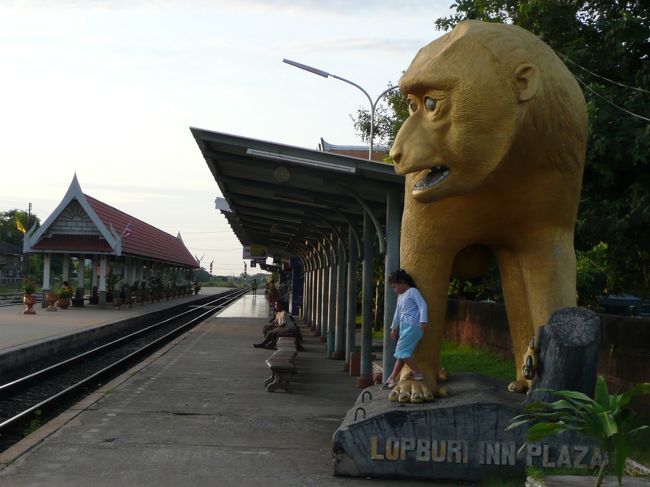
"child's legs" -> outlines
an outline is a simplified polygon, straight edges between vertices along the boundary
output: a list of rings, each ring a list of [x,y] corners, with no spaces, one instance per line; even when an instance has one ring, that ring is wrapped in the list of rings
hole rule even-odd
[[[397,358],[395,363],[394,368],[390,376],[389,375],[389,379],[396,380],[404,364],[404,360]]]

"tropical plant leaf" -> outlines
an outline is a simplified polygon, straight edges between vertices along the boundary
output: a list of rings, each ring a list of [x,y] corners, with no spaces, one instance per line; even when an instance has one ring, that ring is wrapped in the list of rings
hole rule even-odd
[[[516,418],[513,418],[509,424],[505,429],[504,431],[509,431],[513,429],[517,428],[525,424],[527,424],[534,420],[532,418],[520,420],[516,420]]]
[[[617,478],[619,486],[621,486],[625,463],[627,457],[628,451],[628,443],[624,435],[620,435],[617,440],[616,445],[615,468],[614,467],[615,474]]]
[[[597,417],[603,432],[608,438],[618,433],[618,426],[615,420],[612,416],[610,412],[603,412],[599,413]]]
[[[602,376],[598,376],[596,383],[595,394],[595,401],[602,406],[603,409],[610,409],[611,406],[610,401],[610,396],[606,382]]]
[[[562,432],[567,430],[565,424],[561,423],[537,423],[529,428],[527,432],[527,437],[528,441],[537,441],[546,437],[553,434],[558,434]]]
[[[621,395],[620,408],[626,407],[629,403],[632,398],[636,396],[646,394],[650,392],[650,383],[642,383],[638,384],[631,389]]]

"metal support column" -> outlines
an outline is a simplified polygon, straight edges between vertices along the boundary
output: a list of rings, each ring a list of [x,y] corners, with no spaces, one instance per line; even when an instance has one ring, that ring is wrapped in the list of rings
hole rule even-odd
[[[348,369],[350,364],[351,354],[356,351],[356,346],[355,342],[356,336],[357,289],[357,281],[356,277],[357,263],[357,249],[351,225],[350,227],[348,246],[347,281],[346,318],[346,351],[345,358]]]
[[[385,272],[384,287],[384,326],[383,349],[383,376],[382,380],[384,383],[392,371],[395,363],[394,353],[396,342],[390,338],[390,328],[396,307],[397,297],[395,293],[388,282],[388,275],[399,268],[400,262],[400,238],[401,216],[401,194],[397,191],[389,191],[387,195],[386,238]]]
[[[337,295],[336,291],[336,287],[338,271],[337,265],[338,267],[337,259],[332,258],[329,270],[329,278],[327,291],[328,295],[328,308],[327,331],[327,358],[333,358],[335,346],[336,322],[336,299]],[[332,241],[335,241],[335,237],[332,237]],[[332,246],[332,252],[336,252]]]
[[[338,253],[337,283],[336,286],[336,315],[335,336],[334,351],[332,358],[337,360],[341,360],[345,359],[345,348],[346,336],[345,332],[346,310],[346,293],[347,277],[346,273],[347,269],[347,262],[345,255],[344,241],[339,238],[337,247]]]
[[[373,246],[375,235],[373,223],[367,212],[364,212],[363,241],[363,253],[362,304],[361,364],[360,365],[360,375],[357,379],[357,387],[364,388],[372,385],[372,365],[371,361],[372,345],[372,324],[371,320],[372,306],[372,302],[374,290],[374,250]]]

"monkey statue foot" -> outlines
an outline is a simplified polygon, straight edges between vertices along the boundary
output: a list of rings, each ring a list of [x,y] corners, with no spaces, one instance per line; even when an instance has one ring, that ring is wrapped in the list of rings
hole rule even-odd
[[[508,386],[508,391],[514,393],[525,393],[529,390],[529,385],[527,381],[522,379],[518,379],[518,380],[511,382]]]

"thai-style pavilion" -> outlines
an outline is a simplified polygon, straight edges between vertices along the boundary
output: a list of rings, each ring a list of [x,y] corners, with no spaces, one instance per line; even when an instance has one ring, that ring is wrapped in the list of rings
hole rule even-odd
[[[179,233],[176,237],[88,195],[84,194],[75,175],[63,199],[54,211],[38,229],[32,227],[25,235],[23,251],[27,253],[43,253],[43,294],[51,289],[53,278],[51,271],[53,258],[62,259],[62,270],[61,281],[70,281],[72,263],[76,271],[76,291],[73,305],[83,306],[83,297],[87,291],[97,290],[98,305],[105,305],[109,281],[119,281],[122,285],[154,279],[167,285],[189,284],[192,270],[198,267],[196,260],[186,247]],[[90,289],[86,289],[85,272],[88,265],[92,266],[92,276],[90,280]],[[75,282],[69,283],[75,288]]]

